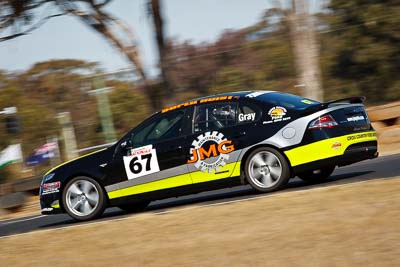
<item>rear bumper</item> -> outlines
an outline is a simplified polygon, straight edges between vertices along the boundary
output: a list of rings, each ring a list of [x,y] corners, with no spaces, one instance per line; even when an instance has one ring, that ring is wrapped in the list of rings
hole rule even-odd
[[[365,142],[352,145],[347,148],[342,157],[339,157],[338,164],[336,165],[340,166],[344,166],[347,165],[364,160],[368,159],[372,159],[378,157],[377,141],[374,141],[370,142]]]
[[[371,141],[367,142],[364,142],[351,145],[346,149],[342,155],[315,161],[309,163],[303,164],[293,167],[294,174],[296,174],[307,171],[319,169],[324,167],[333,166],[344,166],[348,165],[365,160],[375,158],[379,156],[377,145],[377,141]]]

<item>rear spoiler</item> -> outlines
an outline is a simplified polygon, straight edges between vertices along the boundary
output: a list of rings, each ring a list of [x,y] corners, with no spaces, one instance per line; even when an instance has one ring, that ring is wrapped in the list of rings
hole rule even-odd
[[[304,116],[305,115],[308,115],[324,109],[328,107],[333,104],[347,104],[347,103],[351,104],[362,103],[365,101],[366,97],[364,96],[355,96],[353,97],[343,98],[341,99],[333,100],[326,102],[313,105],[307,108],[302,112]]]
[[[352,104],[359,103],[363,103],[366,99],[366,97],[364,96],[355,96],[353,97],[343,98],[341,99],[328,101],[328,102],[321,103],[321,107],[325,108],[331,105],[332,104],[340,103],[343,104],[348,103]]]

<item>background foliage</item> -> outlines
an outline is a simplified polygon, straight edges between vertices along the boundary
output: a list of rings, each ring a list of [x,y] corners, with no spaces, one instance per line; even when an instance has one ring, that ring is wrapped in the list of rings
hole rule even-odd
[[[5,127],[0,127],[0,149],[13,142],[22,141],[24,153],[27,157],[36,148],[45,143],[47,138],[60,135],[60,128],[56,118],[58,113],[67,111],[71,113],[79,148],[105,143],[97,111],[96,99],[87,92],[93,89],[94,77],[102,77],[106,85],[113,88],[109,95],[114,124],[119,137],[151,114],[154,100],[144,90],[151,88],[153,96],[166,97],[162,83],[155,81],[147,88],[140,86],[133,79],[123,79],[104,73],[98,63],[72,59],[60,59],[37,63],[28,70],[12,73],[5,70],[0,71],[0,107],[17,106],[22,125],[21,133],[15,136],[5,133]],[[357,1],[331,0],[326,8],[315,16],[315,20],[320,48],[320,65],[322,73],[322,81],[326,100],[356,95],[367,95],[367,105],[379,104],[400,99],[400,80],[398,75],[400,68],[400,4],[397,0],[373,1]],[[265,16],[253,26],[244,29],[224,32],[215,43],[194,44],[188,41],[168,40],[165,46],[164,71],[168,73],[170,82],[175,86],[176,101],[183,101],[199,96],[223,92],[243,90],[275,90],[295,93],[299,93],[288,26],[277,14],[283,14],[284,10],[265,11]]]

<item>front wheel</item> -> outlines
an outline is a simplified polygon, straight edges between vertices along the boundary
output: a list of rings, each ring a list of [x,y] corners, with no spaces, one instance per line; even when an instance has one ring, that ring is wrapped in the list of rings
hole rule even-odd
[[[286,185],[290,177],[290,170],[287,161],[283,155],[275,149],[267,147],[263,147],[254,150],[249,156],[246,162],[245,168],[245,172],[246,178],[250,185],[256,190],[260,192],[269,192],[274,191],[281,188]]]
[[[330,166],[310,171],[304,172],[297,174],[298,177],[303,180],[310,183],[315,183],[320,182],[324,180],[330,176],[333,172],[335,168],[335,166]]]
[[[100,184],[95,180],[89,177],[81,176],[74,178],[68,182],[63,191],[62,197],[62,201],[65,211],[73,218],[80,221],[90,220],[101,216],[104,211],[106,207],[106,198],[103,190]]]

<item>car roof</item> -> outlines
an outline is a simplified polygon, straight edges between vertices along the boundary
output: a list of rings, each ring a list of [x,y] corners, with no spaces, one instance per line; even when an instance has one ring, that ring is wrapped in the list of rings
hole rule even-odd
[[[249,90],[247,91],[240,91],[223,93],[212,95],[207,96],[194,99],[193,100],[193,101],[197,100],[201,100],[203,99],[219,97],[224,96],[232,96],[237,98],[238,97],[252,97],[252,95],[257,95],[275,92],[277,91],[258,90],[258,91],[253,90]]]

